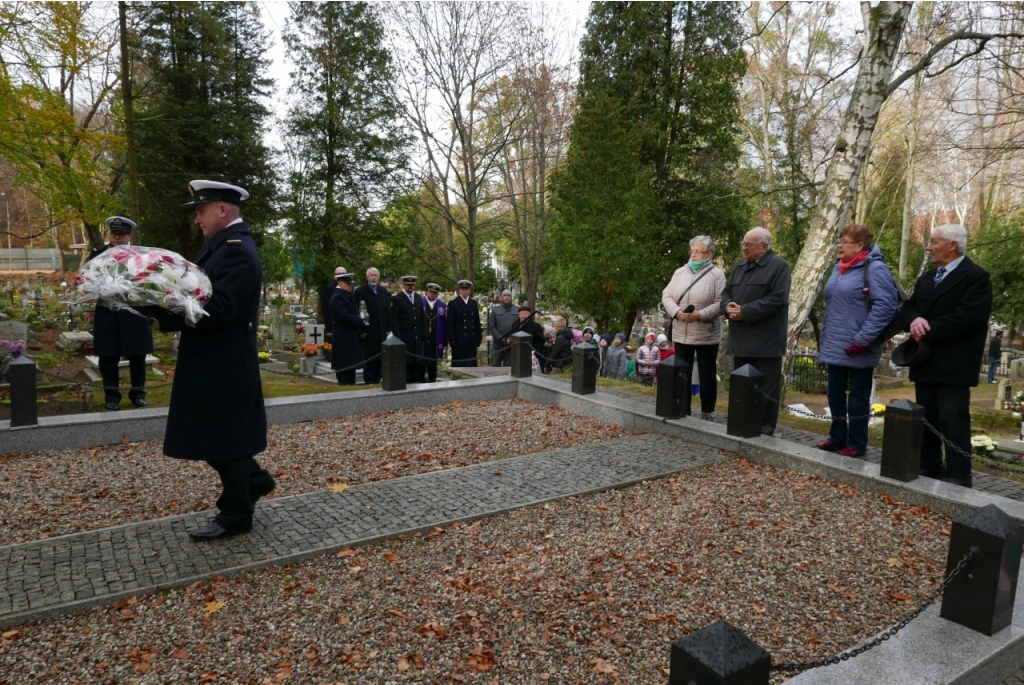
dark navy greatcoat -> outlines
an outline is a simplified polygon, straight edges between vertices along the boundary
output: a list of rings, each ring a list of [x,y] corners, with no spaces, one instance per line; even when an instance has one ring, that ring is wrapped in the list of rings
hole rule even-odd
[[[406,346],[406,354],[424,356],[424,342],[427,331],[427,321],[421,295],[414,293],[414,302],[410,301],[405,291],[401,290],[391,297],[390,319],[393,335],[403,342]],[[422,363],[422,359],[414,359],[407,356],[407,363]]]
[[[258,359],[257,328],[261,290],[262,268],[248,226],[242,221],[218,231],[199,252],[196,263],[205,270],[212,283],[212,295],[204,307],[208,314],[192,327],[186,324],[183,316],[156,309],[162,330],[181,330],[181,335],[163,449],[165,455],[181,459],[219,461],[254,455],[266,449],[267,426]]]
[[[359,314],[359,308],[354,294],[336,287],[336,291],[330,300],[328,308],[330,318],[332,322],[332,355],[331,366],[333,370],[347,369],[363,362],[362,343],[361,335],[365,326]]]
[[[479,306],[474,298],[470,298],[465,302],[461,297],[457,296],[448,303],[446,329],[447,341],[451,349],[452,366],[477,366],[477,351],[483,339]]]
[[[379,354],[381,350],[381,344],[386,338],[388,332],[391,328],[389,318],[389,303],[390,299],[388,289],[378,285],[376,295],[368,284],[363,284],[355,289],[354,294],[357,303],[364,302],[368,316],[368,325],[366,329],[366,336],[363,342],[364,352],[366,358]]]
[[[98,302],[95,308],[93,335],[94,355],[106,357],[118,357],[143,356],[152,352],[154,348],[153,339],[148,320],[144,317],[124,310],[114,310]],[[109,244],[91,251],[86,262],[109,249]]]

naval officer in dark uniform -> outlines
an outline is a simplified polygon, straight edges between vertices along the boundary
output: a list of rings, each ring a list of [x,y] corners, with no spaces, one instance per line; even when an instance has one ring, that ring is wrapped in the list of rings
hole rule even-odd
[[[479,306],[476,300],[471,296],[473,285],[472,281],[465,279],[458,281],[458,296],[449,301],[447,308],[446,335],[451,351],[451,367],[477,367],[477,351],[483,339]]]
[[[407,383],[419,383],[422,379],[421,358],[424,352],[424,344],[427,328],[427,321],[422,297],[414,291],[418,276],[402,276],[402,290],[392,296],[390,306],[390,319],[393,335],[406,345],[406,361]]]
[[[190,533],[194,541],[205,541],[250,532],[256,501],[274,490],[277,485],[269,472],[261,468],[253,456],[267,448],[267,426],[258,359],[257,327],[262,275],[261,264],[247,224],[240,217],[240,203],[249,197],[244,189],[224,183],[199,180],[188,184],[194,199],[183,207],[196,210],[195,222],[208,240],[194,262],[205,270],[212,283],[212,294],[205,306],[206,315],[192,326],[182,316],[157,308],[148,310],[158,317],[163,330],[181,330],[181,335],[164,441],[163,453],[174,458],[206,461],[219,475],[224,488],[217,502],[218,514],[207,527]]]
[[[115,311],[101,301],[95,306],[93,336],[93,349],[98,358],[104,389],[105,405],[108,410],[118,410],[122,397],[119,387],[119,364],[122,357],[128,357],[131,386],[128,395],[132,404],[137,407],[147,406],[145,387],[145,360],[147,355],[153,351],[153,338],[146,318],[122,309]],[[91,251],[87,258],[87,262],[111,248],[129,245],[131,233],[136,227],[136,223],[124,217],[116,216],[105,219],[109,234],[107,244]]]
[[[331,368],[335,370],[338,385],[356,385],[356,367],[363,363],[362,341],[366,334],[367,325],[360,316],[357,302],[354,293],[354,274],[347,273],[337,276],[336,292],[330,300],[328,315],[332,322],[333,339]]]

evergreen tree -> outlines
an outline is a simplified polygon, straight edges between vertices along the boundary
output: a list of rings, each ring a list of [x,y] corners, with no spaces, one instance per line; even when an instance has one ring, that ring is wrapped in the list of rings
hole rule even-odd
[[[630,328],[638,311],[660,305],[660,294],[675,269],[688,261],[688,240],[697,234],[711,235],[722,247],[737,246],[745,229],[742,203],[730,189],[738,160],[736,86],[745,66],[740,44],[739,8],[733,3],[695,2],[655,3],[631,2],[594,2],[581,48],[578,106],[565,165],[553,180],[552,211],[545,284],[552,292],[578,311],[592,315],[602,329]]]
[[[287,145],[294,161],[289,175],[288,204],[291,244],[300,253],[306,283],[313,288],[330,281],[335,266],[340,263],[355,272],[366,267],[371,245],[384,233],[379,213],[400,190],[407,138],[399,126],[400,108],[393,95],[393,66],[389,52],[383,47],[384,31],[376,10],[366,3],[293,3],[283,38],[295,70],[292,74],[291,103],[285,124]]]
[[[243,216],[253,229],[258,247],[262,242],[262,230],[274,218],[275,182],[270,152],[263,142],[269,111],[264,103],[271,91],[272,81],[265,76],[269,63],[264,54],[269,39],[251,4],[240,2],[214,3],[157,2],[131,5],[139,35],[137,113],[138,162],[140,178],[140,226],[145,244],[163,246],[194,257],[203,241],[202,233],[192,223],[194,217],[179,207],[187,198],[187,182],[200,178],[234,183],[247,189],[251,197],[243,205]]]

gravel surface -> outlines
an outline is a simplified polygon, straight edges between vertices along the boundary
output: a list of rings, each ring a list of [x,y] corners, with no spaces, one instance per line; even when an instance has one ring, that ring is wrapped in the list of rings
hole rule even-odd
[[[336,483],[354,484],[416,474],[622,437],[630,434],[615,426],[604,425],[562,409],[516,400],[451,404],[272,427],[268,431],[268,449],[257,458],[275,476],[279,487],[272,496],[294,495],[325,489]],[[207,464],[163,457],[161,440],[75,450],[0,455],[0,544],[10,544],[214,508],[220,481]]]
[[[771,652],[776,662],[825,658],[851,647],[904,617],[939,582],[944,569],[949,520],[933,512],[818,478],[735,460],[622,490],[565,500],[427,534],[340,552],[334,556],[230,579],[219,579],[39,623],[26,624],[4,634],[0,649],[0,682],[20,683],[401,683],[658,683],[666,680],[670,641],[724,617]],[[580,426],[576,417],[561,414],[557,420]]]

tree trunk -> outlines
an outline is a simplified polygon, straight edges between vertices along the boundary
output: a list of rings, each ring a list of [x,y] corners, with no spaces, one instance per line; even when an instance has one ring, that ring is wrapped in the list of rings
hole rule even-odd
[[[882,106],[886,99],[894,62],[912,2],[885,2],[872,7],[862,2],[866,21],[865,40],[858,74],[834,153],[823,183],[800,256],[793,270],[787,342],[787,350],[793,349],[823,282],[827,268],[833,257],[839,228],[846,222],[859,177]],[[789,353],[783,366],[788,367]]]

